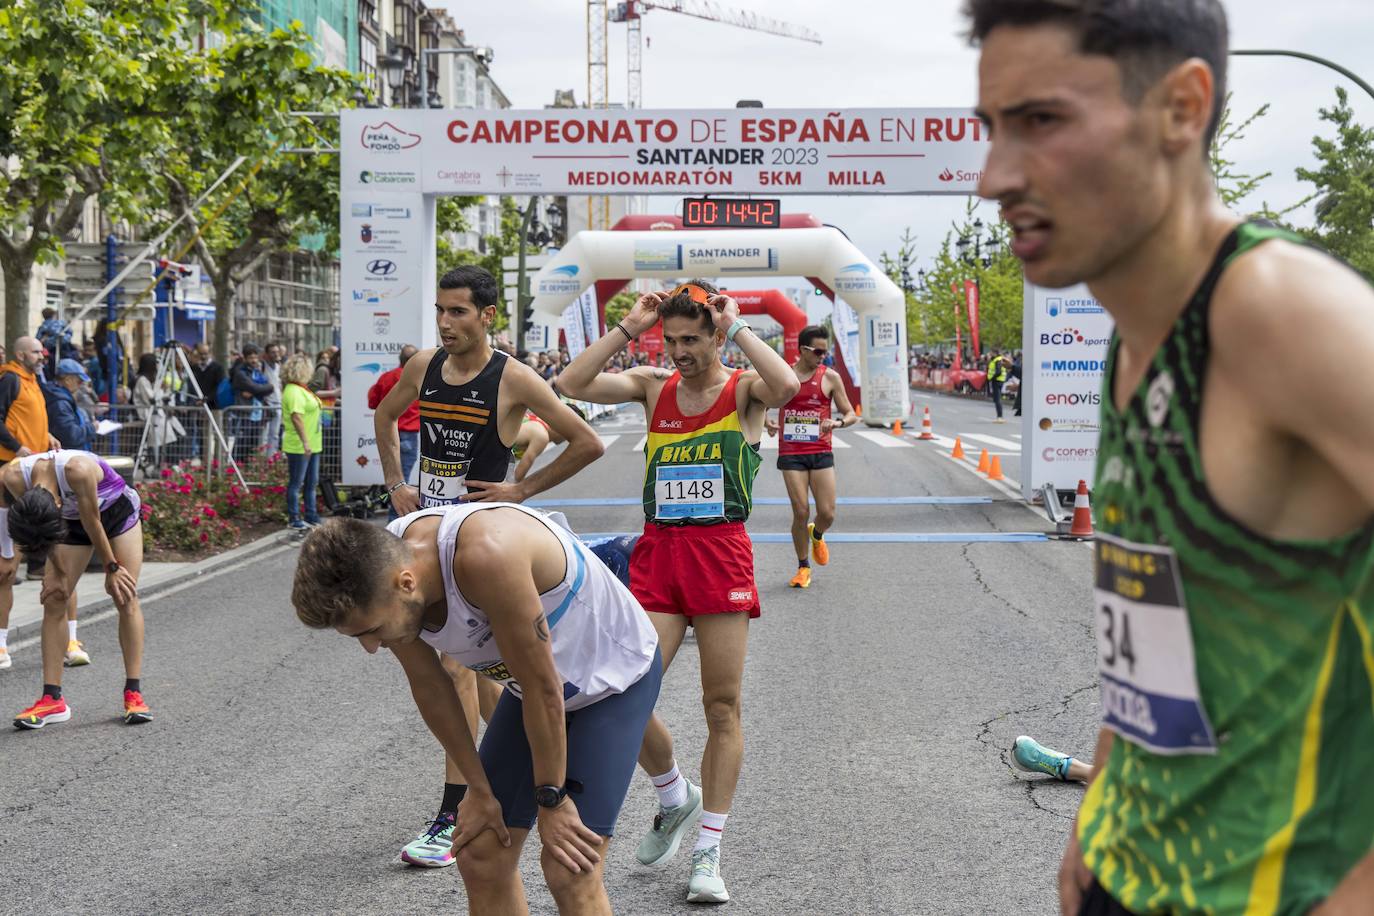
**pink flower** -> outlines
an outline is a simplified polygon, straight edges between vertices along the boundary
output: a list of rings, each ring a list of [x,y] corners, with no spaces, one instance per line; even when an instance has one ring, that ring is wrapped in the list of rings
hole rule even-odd
[[[199,526],[201,522],[201,518],[197,516],[192,518],[190,524],[193,526]]]
[[[217,516],[217,512],[211,507],[207,505],[203,510],[203,515],[209,518],[213,518]]]
[[[211,465],[212,469],[217,469],[220,467],[220,463],[217,459],[212,461]]]
[[[171,478],[173,475],[173,471],[168,468],[164,468],[161,472],[160,476],[164,479]]]
[[[209,534],[203,532],[200,536],[200,543],[207,543],[209,540]]]
[[[184,494],[188,494],[192,492],[192,488],[188,485],[183,485],[176,488],[178,492]]]

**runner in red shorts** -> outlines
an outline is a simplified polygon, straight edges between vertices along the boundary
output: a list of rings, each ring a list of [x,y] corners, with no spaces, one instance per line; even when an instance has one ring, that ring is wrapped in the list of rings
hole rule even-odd
[[[856,424],[859,418],[853,409],[838,373],[822,364],[828,352],[828,332],[822,326],[808,326],[799,333],[799,357],[793,369],[801,385],[799,393],[780,409],[778,419],[767,418],[767,429],[770,435],[781,433],[777,466],[782,471],[793,514],[791,533],[798,559],[798,571],[788,585],[797,588],[808,588],[811,581],[810,558],[823,567],[829,563],[829,551],[823,537],[835,520],[836,488],[831,430]],[[810,498],[815,500],[816,514],[814,523],[810,521]],[[839,420],[832,419],[831,400],[842,415]]]
[[[649,420],[643,502],[647,524],[631,558],[631,590],[655,624],[666,670],[691,624],[698,644],[708,736],[701,769],[702,788],[692,785],[677,770],[670,734],[655,716],[647,727],[639,761],[654,781],[661,808],[636,855],[645,865],[664,863],[676,853],[684,833],[699,814],[701,822],[688,890],[688,901],[720,903],[729,899],[719,866],[720,839],[735,790],[743,757],[740,694],[749,620],[760,613],[753,572],[753,549],[744,525],[752,507],[752,484],[760,464],[758,450],[766,409],[788,403],[800,386],[790,366],[748,329],[734,300],[699,280],[671,291],[646,294],[617,326],[573,361],[559,377],[559,389],[569,396],[597,403],[642,402]],[[666,349],[676,366],[674,373],[642,366],[614,375],[600,370],[626,343],[661,321]],[[732,371],[723,365],[720,354],[728,338],[738,345],[755,368]]]

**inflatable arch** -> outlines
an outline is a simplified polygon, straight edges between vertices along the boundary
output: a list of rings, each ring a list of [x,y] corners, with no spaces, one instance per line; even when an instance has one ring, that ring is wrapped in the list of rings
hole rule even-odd
[[[556,325],[566,307],[597,282],[641,276],[671,280],[693,276],[716,277],[727,287],[729,276],[804,276],[858,313],[858,375],[866,423],[885,424],[905,419],[909,412],[904,296],[899,288],[835,227],[808,225],[766,230],[704,230],[658,229],[579,232],[539,270],[532,285],[536,318]],[[847,330],[836,320],[836,336]]]

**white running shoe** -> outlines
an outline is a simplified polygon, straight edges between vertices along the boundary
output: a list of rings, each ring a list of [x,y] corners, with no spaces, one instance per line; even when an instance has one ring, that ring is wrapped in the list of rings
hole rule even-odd
[[[12,662],[11,654],[7,647],[0,647],[0,670],[11,668]]]
[[[692,903],[727,903],[730,898],[723,879],[720,874],[719,856],[721,851],[718,845],[694,851],[692,858],[692,871],[688,891],[687,902]]]

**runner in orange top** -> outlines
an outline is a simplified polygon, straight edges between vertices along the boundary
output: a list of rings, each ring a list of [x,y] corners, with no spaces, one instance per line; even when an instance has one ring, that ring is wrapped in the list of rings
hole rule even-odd
[[[791,532],[798,559],[798,571],[788,584],[795,588],[808,588],[811,580],[810,558],[823,567],[829,563],[828,547],[823,538],[835,519],[836,490],[831,430],[856,424],[859,419],[848,399],[841,376],[822,362],[828,354],[828,332],[821,326],[807,326],[799,334],[799,358],[792,367],[801,385],[798,394],[779,410],[778,418],[769,417],[765,424],[770,435],[781,435],[777,467],[782,471],[793,514]],[[810,517],[810,498],[815,500],[816,511],[814,523]],[[832,401],[842,416],[837,420],[832,417]]]

